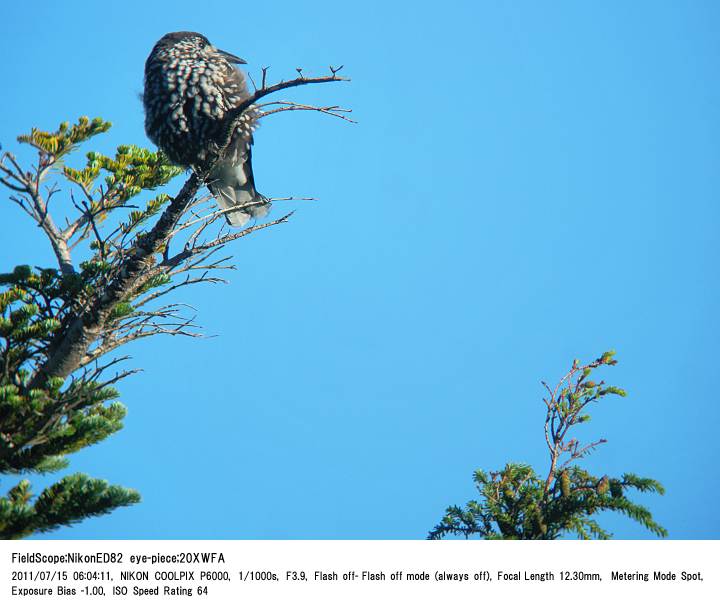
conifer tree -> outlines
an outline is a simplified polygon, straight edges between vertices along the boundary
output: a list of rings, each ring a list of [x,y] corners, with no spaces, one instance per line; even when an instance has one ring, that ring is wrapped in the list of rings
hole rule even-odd
[[[589,379],[595,368],[615,365],[614,352],[610,351],[590,363],[582,365],[576,360],[554,389],[543,382],[548,394],[544,401],[546,412],[544,432],[550,460],[548,473],[544,478],[527,464],[509,463],[500,471],[488,472],[477,470],[473,476],[481,499],[468,502],[465,507],[453,506],[447,508],[445,517],[429,532],[428,539],[441,539],[447,536],[478,537],[488,539],[556,539],[566,534],[573,534],[582,539],[606,539],[612,536],[594,518],[603,511],[618,512],[636,521],[658,536],[665,537],[668,532],[654,520],[649,510],[628,498],[628,491],[665,493],[659,481],[627,473],[618,478],[606,475],[595,476],[575,463],[607,440],[601,439],[584,445],[569,435],[577,426],[591,421],[586,409],[609,395],[626,397],[623,389]]]
[[[140,339],[155,335],[198,336],[192,317],[179,303],[156,304],[176,289],[191,284],[224,282],[217,272],[233,268],[219,251],[233,241],[287,220],[291,214],[232,233],[209,196],[197,196],[209,173],[192,172],[175,198],[154,192],[184,171],[168,162],[162,154],[132,145],[118,146],[113,157],[90,151],[82,168],[71,167],[72,153],[84,142],[111,129],[107,121],[82,117],[74,124],[63,123],[53,132],[34,128],[17,141],[34,149],[35,164],[26,166],[7,150],[0,157],[0,184],[10,191],[10,197],[46,235],[57,261],[56,269],[20,265],[0,276],[0,387],[0,475],[45,474],[67,467],[67,455],[99,442],[121,429],[126,410],[117,400],[116,382],[137,371],[118,368],[128,357],[114,355],[115,350]],[[76,473],[66,476],[34,496],[29,480],[21,480],[0,497],[0,539],[14,539],[49,530],[139,502],[139,492]],[[347,110],[334,106],[320,107],[284,102],[256,103],[263,97],[276,91],[306,84],[346,80],[331,67],[331,75],[315,78],[300,77],[265,87],[266,69],[260,87],[226,119],[227,142],[217,150],[214,162],[221,158],[242,112],[252,104],[260,117],[283,111],[312,110],[346,119]],[[61,228],[54,218],[61,214],[67,218]],[[58,187],[56,179],[64,180],[65,189]]]

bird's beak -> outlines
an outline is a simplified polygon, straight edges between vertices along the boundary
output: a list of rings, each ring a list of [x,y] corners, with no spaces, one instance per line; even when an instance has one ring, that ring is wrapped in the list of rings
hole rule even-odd
[[[216,51],[228,61],[228,62],[236,64],[248,64],[245,60],[225,51],[219,49]]]

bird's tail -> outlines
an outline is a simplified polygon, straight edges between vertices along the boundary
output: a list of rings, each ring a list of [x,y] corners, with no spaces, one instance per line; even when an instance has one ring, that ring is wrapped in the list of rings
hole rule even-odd
[[[245,206],[226,213],[226,217],[230,225],[234,227],[243,227],[251,218],[260,218],[267,215],[271,206],[270,202],[255,189],[254,179],[252,168],[251,149],[248,149],[246,157],[236,164],[226,163],[221,163],[208,180],[208,186],[221,209],[227,209],[239,206]]]

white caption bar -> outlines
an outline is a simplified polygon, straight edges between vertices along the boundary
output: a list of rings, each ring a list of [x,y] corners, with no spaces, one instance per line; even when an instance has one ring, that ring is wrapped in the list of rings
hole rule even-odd
[[[146,606],[211,607],[367,607],[369,603],[391,606],[438,607],[471,600],[478,607],[500,602],[504,608],[531,601],[533,607],[581,606],[585,608],[604,607],[615,601],[621,606],[710,607],[720,599],[720,541],[501,542],[459,541],[19,541],[0,544],[0,607],[44,608]]]

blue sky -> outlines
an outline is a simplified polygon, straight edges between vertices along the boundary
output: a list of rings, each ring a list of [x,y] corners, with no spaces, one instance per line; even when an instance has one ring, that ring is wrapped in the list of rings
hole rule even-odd
[[[554,381],[576,357],[586,360],[614,347],[621,363],[605,377],[628,390],[629,398],[603,401],[584,437],[610,440],[585,465],[597,473],[635,472],[664,482],[666,497],[641,497],[674,538],[720,538],[718,463],[718,212],[720,144],[719,5],[714,2],[481,2],[246,3],[176,2],[42,3],[31,11],[17,2],[6,7],[0,29],[0,49],[5,57],[0,140],[4,149],[18,149],[13,137],[35,125],[46,129],[80,115],[101,116],[115,124],[92,148],[108,154],[120,143],[146,144],[140,94],[144,60],[155,41],[168,30],[200,30],[216,45],[244,57],[252,74],[268,64],[275,80],[341,63],[353,82],[305,88],[278,98],[352,106],[358,126],[305,112],[268,117],[257,134],[253,165],[259,190],[269,196],[316,196],[319,202],[298,204],[291,222],[230,245],[238,268],[227,286],[190,289],[181,298],[194,305],[211,340],[161,339],[136,344],[128,351],[145,371],[119,386],[129,414],[120,434],[72,457],[70,468],[140,490],[143,504],[43,536],[53,538],[423,538],[449,505],[475,498],[471,472],[519,460],[546,470],[541,379]],[[52,265],[51,250],[27,219],[8,202],[0,206],[2,269],[21,263]],[[642,528],[621,518],[603,519],[619,538],[647,538]],[[37,491],[55,478],[35,478]]]

